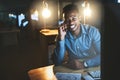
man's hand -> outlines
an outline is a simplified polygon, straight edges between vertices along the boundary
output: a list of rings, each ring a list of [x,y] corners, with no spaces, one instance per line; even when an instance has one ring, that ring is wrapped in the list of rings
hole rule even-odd
[[[65,34],[66,36],[66,31],[67,27],[66,24],[62,24],[58,29],[59,37],[60,40],[64,40]]]
[[[78,60],[80,59],[74,59],[70,61],[64,66],[66,66],[72,69],[77,69],[75,70],[80,69],[86,68],[84,66],[84,63],[80,61]]]

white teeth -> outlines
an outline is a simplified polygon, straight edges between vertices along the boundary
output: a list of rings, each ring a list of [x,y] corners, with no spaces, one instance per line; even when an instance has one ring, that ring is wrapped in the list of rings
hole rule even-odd
[[[73,25],[69,27],[73,28],[76,27],[74,26],[76,25]]]

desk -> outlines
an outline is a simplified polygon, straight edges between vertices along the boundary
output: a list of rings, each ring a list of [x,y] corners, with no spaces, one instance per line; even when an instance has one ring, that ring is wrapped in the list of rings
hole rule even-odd
[[[49,44],[56,42],[55,41],[55,39],[58,34],[58,30],[56,29],[51,30],[49,29],[42,29],[44,30],[40,30],[40,39],[42,40],[43,39],[48,41],[45,41]]]
[[[45,57],[46,65],[52,64],[52,60],[50,59],[53,52],[53,50],[55,47],[55,39],[58,34],[58,30],[56,29],[51,29],[53,30],[47,29],[43,29],[45,30],[40,30],[40,46],[41,44],[44,50],[44,54],[43,54]]]
[[[64,66],[55,66],[54,69],[54,73],[58,72],[62,72],[65,73],[63,72],[70,73],[83,73],[87,71],[96,70],[100,70],[100,66],[96,67],[87,68],[78,70],[74,70],[66,67]]]
[[[95,70],[101,70],[100,66],[88,68],[78,70],[74,70],[66,67],[64,66],[54,66],[53,69],[55,75],[57,72],[66,73],[80,73],[82,75],[86,75],[88,71],[95,71],[93,70],[97,71]]]
[[[43,35],[48,36],[54,35],[58,35],[58,30],[56,29],[52,30],[48,29],[44,29],[40,31]]]

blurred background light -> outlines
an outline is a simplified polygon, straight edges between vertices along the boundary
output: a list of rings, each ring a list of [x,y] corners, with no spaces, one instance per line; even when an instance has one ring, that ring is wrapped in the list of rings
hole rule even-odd
[[[50,13],[51,14],[49,9],[48,8],[44,8],[42,12],[42,16],[45,18],[46,18],[50,17]]]
[[[43,18],[47,18],[50,17],[50,13],[51,15],[49,8],[48,10],[48,6],[47,2],[43,1],[43,7],[42,14]]]
[[[118,0],[118,3],[120,3],[120,0]]]
[[[85,25],[86,23],[86,19],[91,16],[91,12],[90,5],[87,0],[85,0],[83,4],[82,3],[83,11],[84,23]]]

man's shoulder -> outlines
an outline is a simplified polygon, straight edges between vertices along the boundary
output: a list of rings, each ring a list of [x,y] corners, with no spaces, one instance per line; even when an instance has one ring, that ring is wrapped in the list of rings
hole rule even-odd
[[[94,26],[85,24],[86,25],[82,24],[82,31],[87,32],[91,32],[95,30],[98,30],[98,28]]]
[[[88,30],[91,29],[96,29],[98,28],[92,25],[84,24],[86,25],[82,24],[84,29]]]

